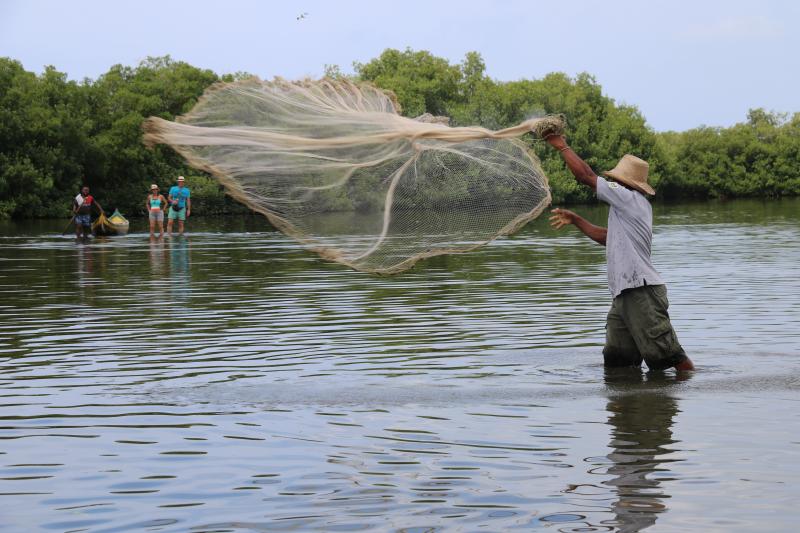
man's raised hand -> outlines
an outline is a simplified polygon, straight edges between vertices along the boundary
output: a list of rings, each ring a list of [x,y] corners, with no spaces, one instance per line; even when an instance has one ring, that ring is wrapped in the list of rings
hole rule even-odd
[[[567,144],[566,139],[563,135],[558,135],[554,134],[546,137],[544,140],[554,148],[560,151],[563,149],[567,148]]]

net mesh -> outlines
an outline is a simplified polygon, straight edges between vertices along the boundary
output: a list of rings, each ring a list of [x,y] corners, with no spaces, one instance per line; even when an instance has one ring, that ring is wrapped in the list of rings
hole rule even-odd
[[[255,78],[211,87],[189,113],[171,122],[153,116],[144,123],[145,144],[168,143],[193,166],[216,176],[230,195],[268,218],[273,225],[324,257],[362,271],[388,274],[404,271],[424,257],[471,250],[499,236],[512,233],[540,214],[550,201],[548,181],[537,159],[517,137],[531,131],[540,136],[563,131],[563,119],[550,116],[529,120],[506,130],[493,131],[477,127],[448,127],[445,119],[426,114],[413,120],[400,115],[395,96],[369,85],[357,85],[347,80],[263,81]]]

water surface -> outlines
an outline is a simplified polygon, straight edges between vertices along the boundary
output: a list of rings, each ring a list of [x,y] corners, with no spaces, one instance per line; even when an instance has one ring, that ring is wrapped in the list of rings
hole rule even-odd
[[[136,219],[128,236],[81,243],[59,235],[63,221],[0,223],[0,527],[10,531],[437,531],[506,531],[545,528],[549,531],[796,531],[800,441],[800,283],[795,271],[800,258],[800,201],[741,202],[655,207],[654,262],[668,283],[673,324],[700,371],[684,381],[671,374],[605,373],[601,364],[604,318],[610,302],[605,279],[604,250],[571,230],[552,231],[543,219],[474,253],[423,260],[414,270],[395,277],[372,277],[317,259],[255,217],[190,220],[190,236],[151,242]],[[581,208],[592,221],[603,222],[603,208]],[[347,220],[333,214],[327,223],[348,228]]]

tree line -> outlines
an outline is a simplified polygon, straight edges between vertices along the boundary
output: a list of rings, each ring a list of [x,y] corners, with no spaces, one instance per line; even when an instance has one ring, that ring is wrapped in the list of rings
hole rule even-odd
[[[457,65],[424,51],[389,49],[367,63],[355,63],[355,78],[395,92],[405,116],[414,117],[426,112],[450,117],[452,125],[481,125],[492,130],[514,125],[528,117],[557,112],[567,116],[569,142],[595,170],[610,169],[623,153],[633,153],[651,163],[651,178],[660,199],[750,197],[776,197],[800,194],[800,112],[790,116],[753,108],[743,122],[727,128],[701,127],[682,132],[653,132],[636,106],[622,105],[602,93],[602,87],[586,72],[573,78],[561,73],[551,73],[542,78],[505,82],[493,80],[485,74],[485,64],[477,52],[470,52]],[[171,120],[190,109],[210,84],[246,77],[245,73],[219,75],[167,57],[148,58],[135,67],[116,65],[95,80],[72,81],[50,66],[39,75],[25,70],[18,61],[0,57],[0,217],[59,217],[68,214],[71,199],[85,182],[104,205],[133,215],[144,211],[144,197],[153,181],[166,189],[179,174],[187,176],[197,214],[246,212],[245,208],[225,196],[214,179],[189,167],[168,147],[145,148],[141,141],[141,124],[148,115]],[[550,179],[555,203],[591,202],[590,193],[575,183],[557,153],[528,137]],[[343,75],[337,66],[328,66],[325,74],[334,77]]]

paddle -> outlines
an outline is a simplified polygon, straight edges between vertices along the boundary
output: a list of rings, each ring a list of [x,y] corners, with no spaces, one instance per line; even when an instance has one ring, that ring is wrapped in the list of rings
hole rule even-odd
[[[64,230],[61,235],[63,236],[67,231],[70,227],[75,219],[76,215],[77,214],[74,214],[68,223],[68,224]]]

